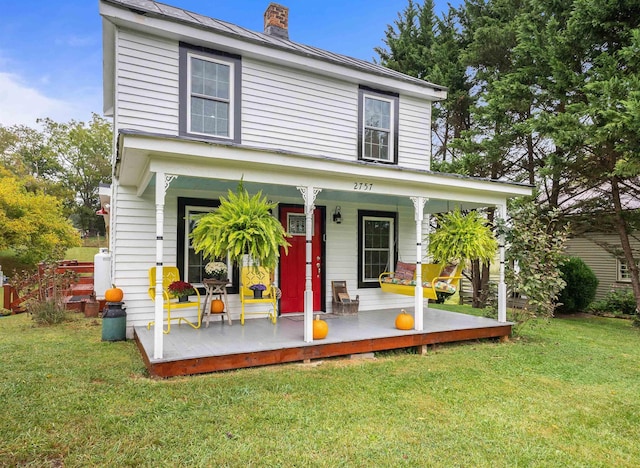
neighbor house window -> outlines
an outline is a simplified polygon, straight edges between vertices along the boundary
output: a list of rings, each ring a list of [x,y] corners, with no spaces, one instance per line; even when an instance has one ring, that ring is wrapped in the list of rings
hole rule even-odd
[[[191,198],[184,198],[180,197],[178,200],[178,230],[177,237],[178,243],[177,264],[182,278],[186,281],[198,286],[202,286],[202,281],[204,278],[204,266],[211,260],[205,259],[202,252],[196,253],[191,241],[190,235],[197,223],[199,217],[205,214],[210,213],[215,211],[219,205],[219,200],[211,200]],[[229,291],[237,293],[238,289],[238,271],[230,262],[227,258],[217,260],[227,263],[229,278],[233,286]]]
[[[390,270],[395,266],[396,224],[396,213],[359,210],[358,215],[358,287],[379,287],[379,274]]]
[[[181,44],[180,49],[180,134],[185,135],[240,142],[240,74],[241,62],[238,56],[217,52],[209,49]]]
[[[625,260],[621,260],[619,259],[617,260],[618,268],[618,281],[625,282],[630,282],[631,280],[631,273]]]
[[[398,95],[393,93],[387,93],[370,89],[362,86],[359,91],[359,159],[390,163],[397,163],[398,139]]]

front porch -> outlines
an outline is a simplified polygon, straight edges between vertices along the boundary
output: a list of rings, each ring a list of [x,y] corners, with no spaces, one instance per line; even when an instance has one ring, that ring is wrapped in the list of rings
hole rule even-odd
[[[423,314],[424,330],[401,331],[394,327],[395,316],[399,313],[398,309],[387,309],[361,312],[354,316],[327,315],[329,330],[328,338],[307,343],[303,341],[304,323],[301,316],[281,316],[275,326],[267,318],[248,320],[243,327],[236,320],[231,327],[215,316],[207,329],[205,324],[197,330],[185,325],[172,327],[170,334],[164,336],[164,353],[161,359],[153,359],[153,330],[138,326],[134,328],[134,336],[150,374],[161,377],[195,374],[356,354],[486,338],[497,338],[508,337],[511,333],[512,323],[425,307]]]

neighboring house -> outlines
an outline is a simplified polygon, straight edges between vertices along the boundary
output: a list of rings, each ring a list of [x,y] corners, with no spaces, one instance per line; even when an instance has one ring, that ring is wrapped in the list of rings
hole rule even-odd
[[[565,216],[570,220],[572,236],[567,240],[565,250],[567,255],[581,258],[593,271],[599,282],[596,294],[597,299],[603,298],[610,290],[631,288],[630,272],[624,259],[620,238],[612,219],[610,186],[605,184],[599,187],[586,188],[559,199],[559,204]],[[640,201],[638,197],[640,186],[636,183],[627,181],[621,184],[621,207],[629,214],[637,217],[640,212]],[[629,240],[636,259],[640,259],[640,242],[636,232],[629,232]]]
[[[599,282],[596,294],[597,299],[603,298],[609,292],[616,289],[631,289],[631,277],[625,261],[611,251],[620,250],[620,239],[617,233],[595,232],[586,232],[567,240],[565,252],[569,255],[581,258],[593,271]],[[634,237],[630,237],[630,243],[636,254],[640,253],[640,241]]]
[[[360,295],[360,311],[393,307],[423,307],[422,300],[380,292],[377,275],[394,267],[398,259],[414,262],[423,256],[424,246],[415,241],[427,234],[428,214],[451,209],[496,206],[504,216],[507,198],[531,194],[529,186],[429,172],[432,103],[446,98],[446,88],[367,62],[292,42],[288,37],[288,9],[272,3],[266,12],[264,34],[163,4],[145,0],[99,0],[104,29],[104,109],[114,123],[113,179],[110,209],[111,280],[124,290],[127,310],[127,334],[163,314],[148,297],[148,269],[156,264],[177,265],[184,279],[197,285],[201,281],[204,260],[191,249],[188,236],[198,214],[217,209],[220,197],[235,189],[240,179],[251,194],[260,191],[279,206],[276,215],[292,235],[290,254],[282,257],[275,279],[282,292],[279,314],[305,312],[305,342],[309,340],[311,310],[331,311],[331,280],[345,280],[352,295]],[[232,273],[229,303],[232,316],[237,319],[240,309],[237,270]],[[162,332],[156,327],[156,355],[162,356]],[[306,252],[307,242],[312,244],[311,255]],[[304,229],[311,222],[313,233]]]

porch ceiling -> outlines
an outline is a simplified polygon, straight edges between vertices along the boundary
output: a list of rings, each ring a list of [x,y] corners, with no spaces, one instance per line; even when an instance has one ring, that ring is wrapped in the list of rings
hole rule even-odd
[[[365,201],[369,204],[389,205],[393,204],[399,207],[412,207],[412,203],[409,197],[400,197],[392,195],[378,194],[373,193],[364,195],[358,192],[347,192],[327,189],[323,189],[318,195],[315,201],[316,206],[352,203]],[[188,190],[211,192],[222,192],[233,191],[237,188],[238,180],[234,181],[184,176],[174,180],[171,185],[171,189],[179,191]],[[260,190],[269,199],[277,199],[301,197],[300,193],[294,186],[280,185],[264,182],[245,182],[244,186],[251,193],[256,193]],[[450,200],[431,198],[425,205],[425,213],[438,213],[451,211],[456,205],[464,210],[487,206],[480,203],[464,202],[458,202]],[[153,178],[145,191],[152,191],[155,187],[155,178]]]
[[[241,177],[250,191],[262,189],[267,196],[299,196],[296,186],[311,186],[323,189],[315,203],[322,204],[323,198],[332,202],[363,201],[370,203],[387,203],[391,200],[398,205],[411,205],[410,196],[421,196],[429,200],[424,210],[431,213],[447,211],[457,205],[463,208],[470,208],[503,204],[507,198],[531,194],[531,186],[451,175],[358,161],[347,161],[314,155],[295,154],[240,145],[214,144],[209,142],[187,141],[178,138],[134,133],[120,133],[116,175],[122,185],[135,186],[139,195],[154,186],[154,174],[160,172],[179,176],[172,184],[172,188],[190,190],[234,190]]]

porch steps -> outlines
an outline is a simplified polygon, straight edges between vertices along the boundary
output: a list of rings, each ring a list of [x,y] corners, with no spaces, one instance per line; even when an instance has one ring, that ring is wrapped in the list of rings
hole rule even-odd
[[[84,312],[84,304],[89,301],[94,292],[94,262],[80,262],[76,260],[63,260],[56,265],[55,273],[60,275],[70,271],[75,273],[75,282],[65,291],[65,295],[63,301],[65,305],[65,309],[80,312]],[[26,286],[21,286],[30,291],[25,295],[21,297],[19,296],[16,288],[10,284],[3,285],[3,307],[12,311],[12,313],[19,313],[27,311],[23,302],[31,297],[37,297],[39,290],[39,284],[42,280],[45,270],[46,264],[40,264],[37,273],[27,280]],[[42,286],[45,295],[49,296],[53,290],[51,287]],[[100,306],[100,311],[105,307],[105,301],[101,301]]]
[[[64,299],[65,309],[78,312],[84,312],[86,303],[89,302],[94,294],[94,262],[80,262],[76,260],[66,260],[59,263],[55,273],[63,274],[70,271],[76,274],[76,282],[70,286]],[[103,304],[100,308],[102,311]]]

